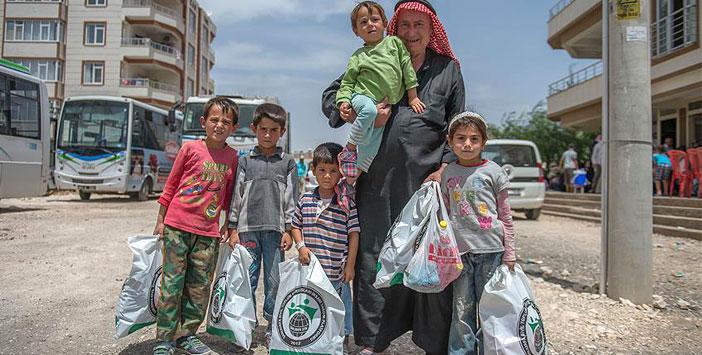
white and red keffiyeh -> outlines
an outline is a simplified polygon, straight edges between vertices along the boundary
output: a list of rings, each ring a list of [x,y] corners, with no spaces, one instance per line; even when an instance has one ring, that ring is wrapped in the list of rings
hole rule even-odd
[[[431,18],[432,24],[432,32],[430,36],[429,48],[442,55],[450,58],[460,66],[459,62],[452,50],[444,28],[442,24],[434,12],[427,6],[419,2],[409,1],[398,5],[394,14],[388,26],[388,35],[397,35],[398,18],[401,11],[412,10],[427,14]]]

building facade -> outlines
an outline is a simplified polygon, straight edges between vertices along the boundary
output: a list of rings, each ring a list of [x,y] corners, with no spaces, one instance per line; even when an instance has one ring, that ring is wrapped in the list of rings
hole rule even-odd
[[[651,64],[652,115],[653,119],[652,136],[655,143],[662,144],[665,138],[673,138],[675,147],[682,145],[689,147],[702,144],[702,50],[700,40],[702,10],[699,0],[650,0],[651,22],[648,34],[650,44]],[[602,62],[597,60],[602,58],[602,0],[561,0],[551,9],[548,24],[548,43],[554,49],[566,50],[572,58],[591,59],[584,68],[570,73],[549,86],[548,107],[548,116],[551,120],[560,121],[564,126],[597,132],[601,129],[602,107]]]
[[[209,74],[215,62],[211,44],[215,37],[216,27],[204,10],[193,0],[0,0],[0,15],[2,19],[0,57],[28,66],[33,74],[46,81],[53,105],[57,110],[65,97],[81,95],[106,95],[130,97],[146,103],[166,108],[188,96],[214,94],[214,84]]]

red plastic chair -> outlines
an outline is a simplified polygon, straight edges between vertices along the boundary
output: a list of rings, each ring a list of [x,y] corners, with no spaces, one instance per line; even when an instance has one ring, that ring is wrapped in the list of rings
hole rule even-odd
[[[698,187],[697,198],[702,197],[702,188],[699,187],[699,184],[702,183],[702,148],[692,148],[687,150],[688,158],[690,162],[691,172],[693,179],[690,179],[690,186],[692,186],[692,180],[695,179],[698,181]],[[690,191],[692,191],[692,187],[690,187]]]
[[[690,197],[691,193],[691,187],[692,176],[689,167],[689,161],[685,152],[680,150],[670,150],[666,153],[670,159],[673,166],[672,173],[672,178],[670,182],[669,196],[672,196],[674,190],[675,182],[678,181],[679,185],[679,197]]]

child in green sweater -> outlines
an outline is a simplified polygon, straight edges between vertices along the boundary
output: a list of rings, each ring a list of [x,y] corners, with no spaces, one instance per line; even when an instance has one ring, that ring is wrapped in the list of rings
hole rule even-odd
[[[363,1],[354,8],[351,15],[351,22],[354,33],[364,40],[364,45],[351,56],[336,97],[336,103],[341,111],[347,111],[352,107],[357,116],[351,127],[348,142],[339,157],[342,172],[347,182],[352,186],[360,171],[367,172],[380,146],[384,127],[375,128],[374,123],[377,113],[376,103],[381,102],[395,104],[400,101],[407,90],[410,107],[419,114],[424,111],[425,105],[417,96],[417,79],[408,50],[399,38],[392,36],[384,37],[387,21],[383,8],[375,1]]]

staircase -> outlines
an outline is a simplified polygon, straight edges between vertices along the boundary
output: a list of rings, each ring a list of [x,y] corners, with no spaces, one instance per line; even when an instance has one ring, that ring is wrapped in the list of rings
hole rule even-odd
[[[695,198],[653,197],[653,232],[662,235],[702,240],[702,199]],[[558,192],[547,192],[542,211],[546,215],[571,218],[599,223],[601,219],[601,210],[600,194],[578,194]]]

